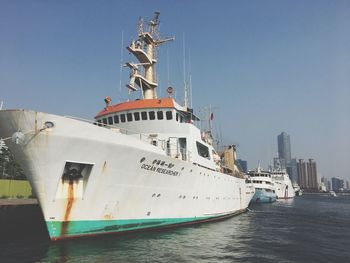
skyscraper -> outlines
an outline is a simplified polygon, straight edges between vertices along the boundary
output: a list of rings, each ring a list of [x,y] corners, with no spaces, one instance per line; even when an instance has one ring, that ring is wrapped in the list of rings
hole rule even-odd
[[[279,157],[281,161],[281,164],[285,163],[285,167],[281,167],[284,168],[290,167],[291,159],[291,150],[290,137],[287,133],[283,132],[277,137],[278,145],[278,151]]]
[[[316,163],[313,159],[309,159],[309,161],[307,164],[307,174],[308,188],[311,190],[316,191],[318,190],[318,186],[317,173]]]
[[[290,177],[293,183],[297,183],[298,181],[298,177],[297,160],[295,159],[291,159],[291,148],[290,137],[287,133],[283,132],[281,134],[277,136],[278,147],[278,151],[280,167],[282,169],[286,169],[286,170]]]
[[[306,189],[308,188],[307,175],[306,168],[306,164],[304,160],[305,159],[299,159],[298,164],[297,162],[298,178],[298,183],[301,189]]]

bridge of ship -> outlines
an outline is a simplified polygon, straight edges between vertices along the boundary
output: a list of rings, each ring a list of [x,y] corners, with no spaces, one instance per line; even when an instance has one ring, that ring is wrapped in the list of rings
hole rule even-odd
[[[178,104],[171,98],[165,98],[161,99],[147,99],[131,101],[105,107],[95,118],[97,125],[109,128],[125,134],[139,138],[163,150],[166,155],[186,161],[190,161],[204,167],[214,170],[220,170],[219,164],[213,160],[217,154],[208,138],[192,123],[199,120],[190,109],[186,109]]]

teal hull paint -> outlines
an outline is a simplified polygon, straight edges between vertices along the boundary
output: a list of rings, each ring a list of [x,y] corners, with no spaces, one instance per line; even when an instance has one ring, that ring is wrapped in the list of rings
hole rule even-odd
[[[94,235],[120,232],[138,230],[149,228],[164,227],[164,226],[182,224],[191,222],[207,220],[214,217],[197,217],[193,218],[172,218],[150,219],[117,220],[84,220],[64,222],[60,221],[46,221],[48,231],[51,239],[54,240],[63,239],[72,237]]]

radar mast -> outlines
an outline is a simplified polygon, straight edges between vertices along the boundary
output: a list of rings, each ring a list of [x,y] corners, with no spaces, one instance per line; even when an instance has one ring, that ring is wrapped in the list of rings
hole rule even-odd
[[[158,28],[160,22],[159,19],[160,12],[156,11],[153,18],[148,23],[146,27],[142,18],[140,18],[137,26],[138,34],[138,38],[135,42],[134,39],[127,48],[128,51],[135,56],[139,63],[128,62],[124,65],[130,68],[130,78],[129,82],[126,86],[132,91],[136,91],[137,89],[136,85],[141,89],[142,93],[143,99],[153,99],[157,98],[156,89],[158,85],[155,72],[155,65],[157,62],[156,49],[162,44],[175,39],[175,37],[161,39]]]

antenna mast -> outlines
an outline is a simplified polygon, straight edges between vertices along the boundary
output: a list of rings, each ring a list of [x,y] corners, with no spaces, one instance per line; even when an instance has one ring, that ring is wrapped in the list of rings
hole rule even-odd
[[[153,99],[157,98],[156,89],[158,85],[155,72],[155,65],[157,62],[156,53],[156,49],[162,44],[175,39],[175,37],[163,39],[160,39],[160,35],[158,31],[158,27],[160,22],[159,19],[160,12],[155,12],[153,19],[148,22],[148,26],[146,32],[145,30],[143,18],[139,20],[137,30],[138,28],[138,38],[135,42],[134,39],[127,48],[130,53],[134,55],[139,62],[138,64],[130,62],[125,65],[130,68],[130,79],[129,84],[126,85],[130,91],[136,91],[135,82],[140,89],[141,89],[143,98],[146,99]],[[139,66],[143,66],[140,71]]]
[[[123,41],[124,35],[123,30],[121,33],[121,43],[120,58],[120,81],[119,92],[121,92],[122,80],[122,75],[123,59],[123,45],[124,39]]]
[[[183,69],[184,85],[184,106],[187,110],[188,106],[188,89],[186,79],[186,62],[185,57],[186,59],[185,46],[185,35],[183,32]]]

